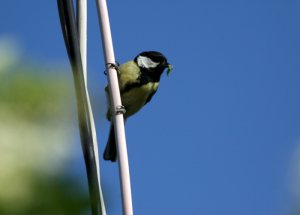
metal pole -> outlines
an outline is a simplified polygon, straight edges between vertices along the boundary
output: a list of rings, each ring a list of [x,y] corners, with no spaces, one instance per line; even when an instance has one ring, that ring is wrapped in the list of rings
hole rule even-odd
[[[110,94],[112,109],[117,114],[113,114],[113,121],[115,130],[116,140],[118,152],[119,170],[122,199],[123,213],[125,215],[133,215],[132,201],[130,179],[128,159],[126,143],[124,122],[123,113],[117,110],[122,106],[119,88],[117,72],[115,68],[108,65],[115,64],[115,60],[112,39],[107,7],[106,0],[96,0],[97,4],[99,20],[102,38],[102,43],[106,66],[109,85]]]
[[[103,203],[99,179],[99,166],[97,163],[98,154],[96,157],[95,146],[97,150],[97,143],[94,142],[96,136],[92,135],[94,128],[90,128],[93,126],[90,109],[89,108],[89,102],[86,84],[86,74],[83,73],[82,57],[80,49],[80,45],[78,31],[80,31],[76,25],[75,15],[74,11],[73,0],[57,0],[59,14],[61,25],[66,47],[71,65],[73,73],[76,95],[78,115],[79,126],[82,148],[85,162],[89,188],[92,214],[95,215],[105,215],[105,209],[103,209]]]

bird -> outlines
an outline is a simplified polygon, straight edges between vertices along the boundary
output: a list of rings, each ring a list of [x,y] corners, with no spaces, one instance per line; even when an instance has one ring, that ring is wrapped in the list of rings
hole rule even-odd
[[[162,53],[155,51],[145,51],[140,53],[132,60],[120,65],[117,70],[118,72],[118,79],[121,98],[122,105],[126,111],[123,115],[124,117],[124,122],[126,122],[127,118],[133,115],[138,112],[141,108],[151,101],[152,97],[156,92],[158,88],[160,81],[161,76],[165,69],[167,69],[167,77],[174,67],[168,62],[166,57]],[[107,96],[109,105],[106,116],[109,122],[111,122],[109,135],[106,147],[104,151],[103,156],[104,160],[107,160],[113,162],[117,161],[117,150],[114,131],[114,126],[111,117],[112,112],[110,107],[109,94],[109,88],[107,85],[105,89]]]

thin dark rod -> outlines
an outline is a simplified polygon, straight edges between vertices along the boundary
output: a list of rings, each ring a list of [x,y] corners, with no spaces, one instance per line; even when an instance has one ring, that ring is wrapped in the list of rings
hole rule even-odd
[[[101,215],[102,211],[100,199],[99,185],[97,173],[97,167],[94,154],[94,150],[92,134],[90,125],[90,121],[88,109],[87,97],[85,87],[82,64],[80,52],[80,48],[75,16],[74,11],[73,0],[57,0],[61,26],[63,34],[66,47],[71,65],[73,73],[74,82],[76,94],[77,101],[78,117],[81,141],[82,148],[85,162],[88,181],[91,203],[92,215]]]

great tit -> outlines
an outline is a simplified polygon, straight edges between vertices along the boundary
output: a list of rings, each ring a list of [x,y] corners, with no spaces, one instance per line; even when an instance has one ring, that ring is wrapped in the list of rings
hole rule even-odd
[[[131,116],[137,112],[146,104],[150,101],[157,90],[159,85],[160,78],[165,69],[168,69],[167,74],[168,76],[172,69],[172,65],[168,63],[167,59],[162,53],[154,51],[146,51],[139,54],[131,61],[129,61],[119,66],[118,73],[118,78],[121,97],[122,104],[125,108],[124,121]],[[117,153],[114,130],[114,126],[112,122],[111,122],[110,131],[108,140],[103,156],[104,160],[109,160],[113,162],[117,161]],[[111,121],[111,112],[110,108],[108,108],[107,115],[107,119]],[[109,98],[109,89],[107,85],[105,89],[107,94],[107,98]]]

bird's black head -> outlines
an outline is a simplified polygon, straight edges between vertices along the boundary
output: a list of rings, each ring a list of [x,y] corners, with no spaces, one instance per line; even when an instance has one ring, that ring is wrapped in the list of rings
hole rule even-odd
[[[167,74],[169,74],[172,69],[172,65],[168,63],[167,59],[162,53],[154,51],[145,51],[136,56],[134,60],[141,69],[151,72],[155,73],[160,76],[163,73],[164,69],[168,68]]]

